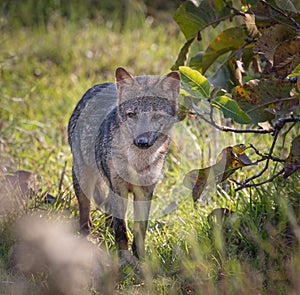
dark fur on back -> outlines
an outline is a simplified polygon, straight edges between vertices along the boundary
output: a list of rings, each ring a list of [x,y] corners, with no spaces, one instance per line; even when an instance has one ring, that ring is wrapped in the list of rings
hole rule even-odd
[[[74,128],[75,128],[77,121],[80,116],[81,112],[85,107],[88,101],[93,98],[109,85],[113,85],[113,83],[109,82],[106,83],[93,85],[93,87],[86,91],[86,92],[76,106],[70,118],[68,125],[68,141],[70,146],[72,146],[72,142],[71,137],[74,132]]]

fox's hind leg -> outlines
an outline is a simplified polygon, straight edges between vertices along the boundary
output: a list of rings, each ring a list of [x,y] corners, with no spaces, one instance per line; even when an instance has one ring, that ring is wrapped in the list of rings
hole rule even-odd
[[[113,220],[111,210],[111,206],[110,197],[108,191],[109,191],[106,184],[102,178],[99,178],[96,183],[94,194],[94,199],[96,203],[98,208],[100,208],[104,209],[105,213],[105,223],[107,228],[109,228],[113,229]]]
[[[81,188],[78,180],[76,176],[74,171],[74,167],[73,166],[72,172],[73,184],[76,196],[78,200],[79,205],[80,217],[80,233],[84,235],[88,235],[89,234],[92,227],[92,222],[90,214],[90,201],[84,193]]]

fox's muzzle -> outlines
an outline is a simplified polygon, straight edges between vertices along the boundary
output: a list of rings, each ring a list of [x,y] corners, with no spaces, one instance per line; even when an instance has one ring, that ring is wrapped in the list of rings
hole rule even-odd
[[[140,148],[145,149],[151,147],[155,142],[158,136],[158,132],[146,132],[142,134],[141,134],[134,139],[133,141],[135,146],[136,146]]]

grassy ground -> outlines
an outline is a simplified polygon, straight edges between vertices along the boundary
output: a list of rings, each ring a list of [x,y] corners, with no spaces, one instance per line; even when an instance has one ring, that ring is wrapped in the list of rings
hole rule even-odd
[[[156,190],[147,237],[147,259],[143,266],[144,277],[129,267],[121,270],[118,278],[115,274],[114,261],[106,265],[109,277],[102,276],[103,286],[101,293],[139,294],[298,294],[300,288],[299,215],[299,176],[293,175],[287,183],[277,180],[262,187],[234,194],[229,183],[205,195],[196,211],[193,206],[190,191],[182,186],[182,179],[189,170],[213,164],[217,155],[224,146],[250,142],[263,150],[267,150],[269,137],[222,134],[204,124],[189,120],[178,124],[175,129],[174,140],[166,165],[164,175]],[[137,28],[121,32],[112,28],[110,23],[100,25],[90,22],[76,24],[65,22],[58,18],[44,27],[26,27],[1,30],[0,65],[0,130],[1,170],[5,167],[10,171],[25,169],[32,171],[35,178],[32,195],[34,200],[26,208],[27,215],[46,215],[47,219],[59,220],[71,225],[79,214],[71,183],[71,155],[67,142],[66,125],[75,105],[84,92],[94,84],[113,80],[114,69],[121,65],[138,74],[166,74],[175,60],[183,40],[174,23],[167,22],[156,26],[151,26],[149,19]],[[39,270],[33,275],[27,272],[15,273],[10,265],[15,255],[15,241],[22,237],[31,236],[31,230],[39,233],[38,237],[55,237],[58,242],[61,237],[51,236],[52,230],[45,223],[41,232],[34,230],[34,225],[30,223],[16,235],[15,224],[21,214],[2,217],[0,236],[1,269],[0,280],[1,294],[35,294],[46,294],[57,279],[48,280],[44,270]],[[105,220],[102,213],[94,209],[93,220],[95,225],[92,241],[114,256],[113,236],[104,226]],[[96,283],[84,292],[58,287],[51,294],[62,292],[66,294],[96,294]],[[227,218],[210,214],[215,208],[228,208],[232,214]],[[245,169],[233,176],[238,180],[255,173],[255,169]],[[45,204],[41,201],[49,193],[58,198],[54,204]],[[43,260],[49,252],[36,251],[33,260]],[[287,151],[280,148],[275,152],[279,156],[287,155]],[[280,140],[291,141],[290,134]],[[71,266],[76,269],[80,263],[74,262]],[[71,282],[77,283],[77,277],[73,275]],[[75,225],[69,232],[77,233]],[[271,175],[275,166],[267,173]],[[40,248],[34,244],[35,250]],[[132,225],[130,217],[128,223]]]

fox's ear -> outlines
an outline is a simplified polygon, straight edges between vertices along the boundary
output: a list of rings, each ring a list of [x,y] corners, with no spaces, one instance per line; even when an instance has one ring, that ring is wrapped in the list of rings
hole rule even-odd
[[[116,70],[115,74],[116,84],[119,95],[121,95],[122,91],[127,89],[131,89],[135,81],[135,80],[134,76],[130,74],[127,70],[122,67],[118,67]]]
[[[170,92],[173,93],[174,97],[178,97],[180,90],[181,79],[179,73],[175,71],[173,71],[168,74],[162,77],[160,84],[164,91]]]
[[[170,72],[170,73],[165,76],[168,77],[181,81],[180,75],[179,72],[175,71],[174,71]]]
[[[126,69],[122,67],[118,67],[116,70],[115,74],[116,82],[119,83],[119,82],[126,83],[132,83],[132,80],[134,80],[134,76],[129,73]]]

